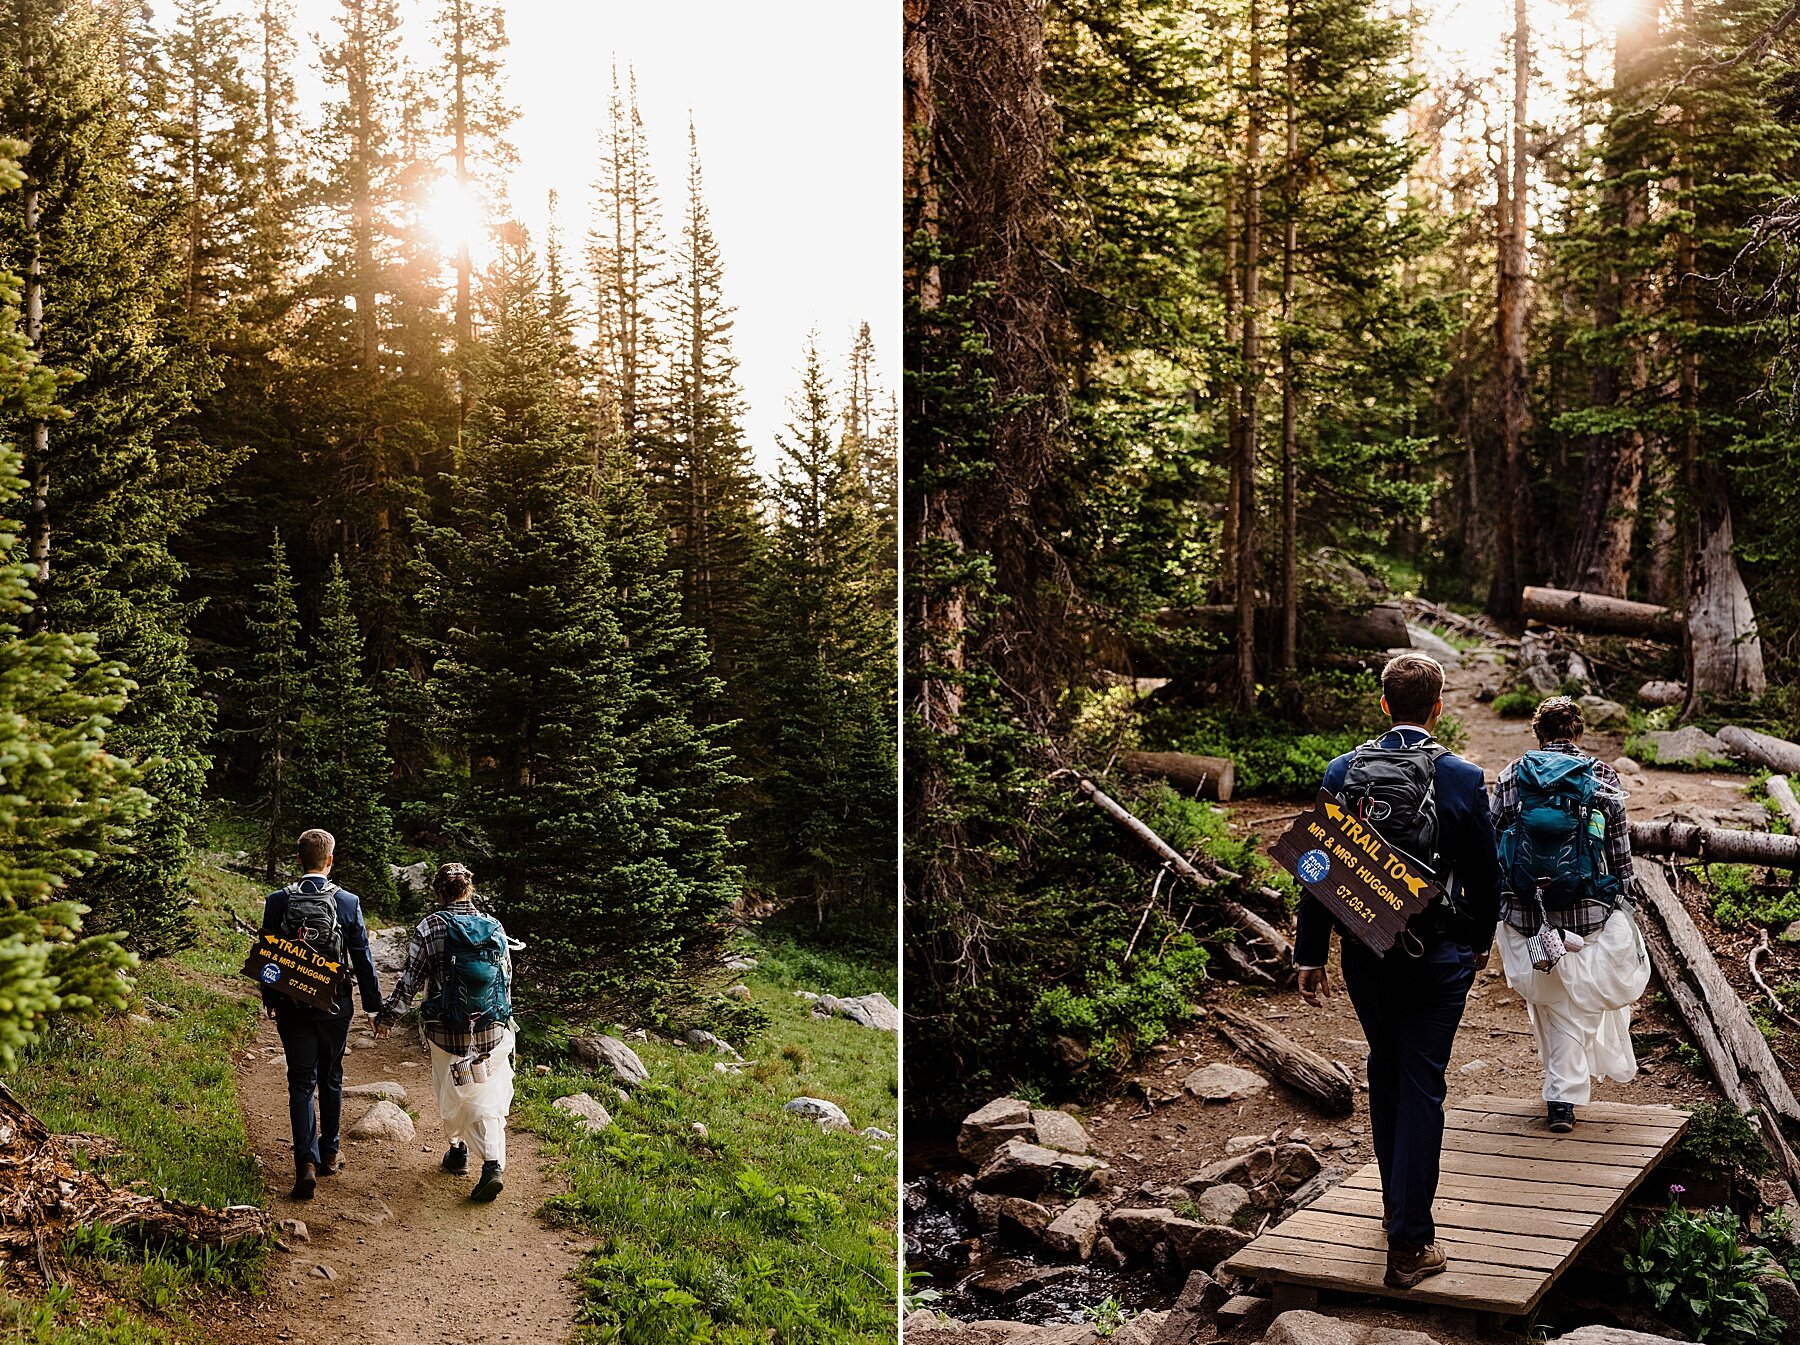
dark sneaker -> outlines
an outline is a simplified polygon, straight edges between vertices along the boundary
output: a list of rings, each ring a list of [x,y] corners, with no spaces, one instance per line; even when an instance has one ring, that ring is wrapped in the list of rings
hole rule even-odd
[[[290,1194],[290,1198],[296,1200],[309,1200],[313,1198],[316,1188],[317,1169],[311,1161],[302,1161],[297,1164],[295,1184]]]
[[[1410,1289],[1428,1277],[1446,1270],[1447,1258],[1442,1248],[1434,1243],[1420,1248],[1389,1247],[1384,1283],[1391,1288]]]
[[[503,1190],[502,1169],[498,1162],[489,1160],[483,1163],[479,1180],[470,1195],[470,1200],[483,1203],[493,1201]]]
[[[1572,1131],[1575,1121],[1575,1109],[1573,1104],[1558,1102],[1551,1102],[1547,1104],[1548,1128],[1555,1133],[1567,1133]]]
[[[335,1175],[341,1171],[344,1165],[338,1150],[322,1150],[320,1162],[316,1165],[316,1174],[321,1177]]]
[[[466,1145],[459,1143],[450,1144],[441,1161],[441,1165],[444,1171],[457,1175],[466,1174],[468,1167],[468,1151]]]

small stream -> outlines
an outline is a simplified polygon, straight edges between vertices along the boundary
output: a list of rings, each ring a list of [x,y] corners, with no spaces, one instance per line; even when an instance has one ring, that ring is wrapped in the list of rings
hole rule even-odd
[[[1142,1269],[1121,1270],[1041,1259],[1022,1249],[1001,1246],[997,1238],[981,1236],[950,1187],[961,1169],[953,1144],[927,1142],[908,1145],[904,1194],[904,1221],[907,1269],[922,1273],[913,1288],[935,1290],[942,1296],[929,1306],[959,1320],[1000,1319],[1036,1325],[1084,1321],[1087,1309],[1111,1299],[1132,1311],[1170,1307],[1179,1293],[1181,1277]]]

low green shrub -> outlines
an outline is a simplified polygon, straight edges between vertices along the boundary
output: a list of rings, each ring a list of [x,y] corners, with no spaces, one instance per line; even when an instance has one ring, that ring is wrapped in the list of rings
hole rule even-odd
[[[1690,1120],[1676,1152],[1698,1169],[1753,1179],[1773,1172],[1773,1160],[1754,1114],[1743,1111],[1728,1101],[1700,1103],[1690,1110]]]
[[[1763,1345],[1780,1337],[1786,1324],[1773,1313],[1758,1278],[1778,1267],[1764,1248],[1741,1245],[1737,1215],[1722,1209],[1697,1214],[1683,1209],[1674,1198],[1681,1188],[1672,1187],[1670,1206],[1659,1217],[1631,1224],[1638,1235],[1636,1245],[1625,1253],[1624,1264],[1634,1293],[1643,1296],[1657,1313],[1695,1340],[1723,1345]]]
[[[1800,893],[1796,891],[1791,877],[1785,881],[1770,879],[1768,871],[1746,865],[1708,864],[1702,869],[1703,883],[1711,901],[1714,917],[1722,928],[1734,929],[1752,925],[1780,927],[1800,918]]]
[[[1494,713],[1503,719],[1522,719],[1531,717],[1545,697],[1523,689],[1514,689],[1497,695],[1491,704]]]

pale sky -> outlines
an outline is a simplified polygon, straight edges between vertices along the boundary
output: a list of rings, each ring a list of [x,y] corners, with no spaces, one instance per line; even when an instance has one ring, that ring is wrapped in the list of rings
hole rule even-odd
[[[509,100],[521,112],[511,134],[520,159],[510,187],[514,208],[541,250],[547,192],[559,192],[559,227],[571,262],[577,259],[591,216],[599,130],[606,118],[612,61],[636,68],[639,97],[668,232],[679,229],[685,187],[689,112],[696,122],[709,207],[724,266],[727,300],[737,308],[734,342],[747,407],[746,430],[764,470],[772,468],[807,336],[816,327],[829,371],[838,374],[860,322],[872,323],[885,392],[898,392],[900,355],[900,12],[893,0],[585,0],[510,0],[507,6]],[[314,34],[331,34],[338,0],[293,0],[301,46],[300,95],[309,114],[321,96]],[[428,60],[435,0],[401,0],[409,53]],[[156,0],[158,22],[169,22],[171,0]]]

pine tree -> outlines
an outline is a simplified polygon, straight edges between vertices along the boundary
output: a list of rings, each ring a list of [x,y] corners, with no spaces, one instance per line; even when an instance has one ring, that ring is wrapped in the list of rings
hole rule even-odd
[[[896,805],[895,629],[891,611],[884,603],[880,532],[852,446],[834,433],[839,421],[815,343],[809,343],[772,500],[776,512],[759,601],[758,683],[762,701],[781,710],[768,726],[768,768],[761,786],[768,799],[757,822],[757,866],[786,898],[811,903],[821,924],[830,910],[848,908],[862,918],[882,909],[895,877],[890,851],[872,841],[892,828]]]
[[[0,543],[0,670],[0,756],[7,760],[7,822],[0,836],[0,1067],[10,1070],[52,1014],[125,1008],[131,984],[125,973],[134,961],[116,933],[86,933],[82,918],[89,908],[68,896],[68,885],[118,842],[147,805],[130,764],[106,750],[105,729],[124,704],[129,684],[118,667],[101,661],[91,636],[22,629],[32,617],[31,567],[17,558],[18,532],[9,524]],[[50,412],[57,382],[22,336],[15,302],[0,308],[0,408],[29,417]],[[0,512],[13,519],[27,494],[18,451],[0,446]],[[16,192],[24,179],[18,167],[27,147],[14,139],[0,141],[0,191]],[[0,292],[18,294],[20,277],[0,272]]]
[[[429,605],[441,624],[440,658],[429,680],[433,700],[466,772],[466,793],[454,826],[467,837],[510,929],[531,945],[524,964],[538,994],[567,1003],[644,1003],[716,945],[720,912],[736,893],[715,798],[723,783],[707,730],[693,727],[681,704],[705,679],[699,634],[680,626],[654,518],[626,492],[598,491],[591,451],[566,415],[558,378],[560,352],[542,299],[537,263],[517,227],[510,229],[482,290],[488,334],[474,366],[476,398],[449,524],[429,529]]]
[[[248,623],[252,642],[252,679],[247,702],[259,755],[259,784],[263,791],[268,820],[265,848],[265,875],[271,883],[296,831],[293,825],[296,764],[307,690],[295,588],[282,539],[278,533],[272,538],[267,578],[257,589],[258,601]]]
[[[862,322],[850,354],[843,417],[844,448],[856,465],[858,479],[862,482],[870,511],[877,524],[881,567],[888,577],[883,604],[892,609],[898,598],[898,481],[899,435],[897,413],[891,394],[884,393],[876,376],[876,351],[870,323]]]
[[[508,44],[502,6],[476,0],[442,0],[437,13],[436,34],[441,63],[436,78],[443,92],[443,132],[450,143],[453,181],[461,200],[472,203],[479,182],[487,173],[506,168],[515,156],[506,134],[517,114],[502,95],[504,56]],[[462,239],[457,254],[456,327],[459,344],[466,349],[473,340],[472,258],[468,239]]]
[[[340,562],[334,558],[321,602],[320,627],[305,692],[305,721],[299,744],[297,821],[301,827],[320,826],[332,832],[337,840],[336,879],[377,908],[392,910],[397,896],[390,865],[394,822],[385,798],[393,765],[387,747],[387,720],[378,695],[367,679],[365,642],[353,607],[350,587]]]

